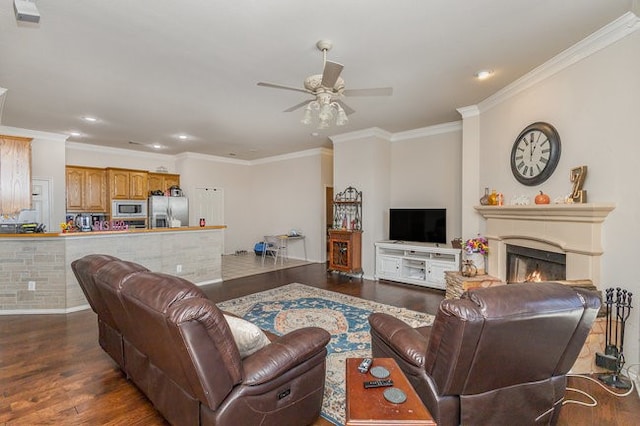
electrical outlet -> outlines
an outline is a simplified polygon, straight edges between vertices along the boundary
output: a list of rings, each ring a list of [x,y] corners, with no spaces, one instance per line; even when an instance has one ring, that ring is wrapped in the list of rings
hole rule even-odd
[[[183,265],[179,264],[177,265],[176,266],[176,273],[181,273],[182,271],[182,266]]]
[[[36,282],[34,281],[28,281],[28,290],[31,291],[36,291]]]

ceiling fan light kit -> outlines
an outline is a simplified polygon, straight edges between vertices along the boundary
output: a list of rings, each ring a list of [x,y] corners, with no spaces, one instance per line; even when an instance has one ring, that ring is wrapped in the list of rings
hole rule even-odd
[[[347,115],[356,112],[340,99],[345,96],[390,96],[393,88],[352,89],[345,91],[345,82],[340,76],[344,65],[326,60],[326,54],[333,46],[331,42],[326,40],[321,40],[316,43],[316,47],[323,53],[323,73],[307,77],[304,81],[304,88],[300,88],[271,83],[259,82],[258,86],[296,91],[305,93],[315,96],[314,100],[304,101],[299,104],[285,110],[285,112],[292,112],[304,106],[303,116],[301,123],[307,125],[317,121],[319,129],[328,128],[334,121],[337,126],[343,126],[349,121]],[[313,117],[317,116],[317,120]]]

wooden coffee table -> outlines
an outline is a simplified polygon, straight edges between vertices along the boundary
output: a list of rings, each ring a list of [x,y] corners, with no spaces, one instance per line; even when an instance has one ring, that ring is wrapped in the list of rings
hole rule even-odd
[[[360,373],[357,369],[363,358],[347,358],[346,363],[346,426],[415,425],[436,425],[431,415],[393,358],[374,358],[372,368],[378,366],[386,368],[390,373],[389,379],[393,380],[393,387],[400,389],[405,393],[407,398],[405,402],[398,404],[392,403],[386,400],[382,393],[390,387],[373,388],[365,389],[363,385],[364,381],[380,380],[368,373]]]

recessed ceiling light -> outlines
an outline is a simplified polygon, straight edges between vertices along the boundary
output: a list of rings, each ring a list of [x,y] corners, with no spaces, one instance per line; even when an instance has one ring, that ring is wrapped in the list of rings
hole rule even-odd
[[[311,135],[312,136],[316,137],[317,136],[320,134],[317,132],[312,132]]]
[[[150,146],[155,149],[160,149],[164,148],[164,146],[158,143],[155,143]]]
[[[97,120],[97,118],[89,116],[85,116],[81,118],[83,118],[83,120],[90,122],[96,122]]]
[[[83,135],[81,133],[76,131],[72,131],[71,133],[70,131],[70,135],[76,137]]]
[[[177,137],[181,140],[185,140],[189,137],[186,135],[182,134]]]
[[[475,77],[481,80],[485,79],[489,77],[493,74],[493,71],[491,70],[480,70],[475,75]]]

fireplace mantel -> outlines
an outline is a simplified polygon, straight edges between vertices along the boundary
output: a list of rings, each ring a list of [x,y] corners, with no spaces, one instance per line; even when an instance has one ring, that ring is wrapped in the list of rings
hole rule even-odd
[[[610,212],[615,208],[614,204],[586,204],[560,204],[517,206],[475,206],[476,211],[486,219],[486,228],[485,235],[489,241],[488,269],[490,274],[506,281],[506,245],[510,244],[567,254],[567,279],[591,279],[597,287],[600,280],[600,258],[603,252],[601,238],[602,224]]]

